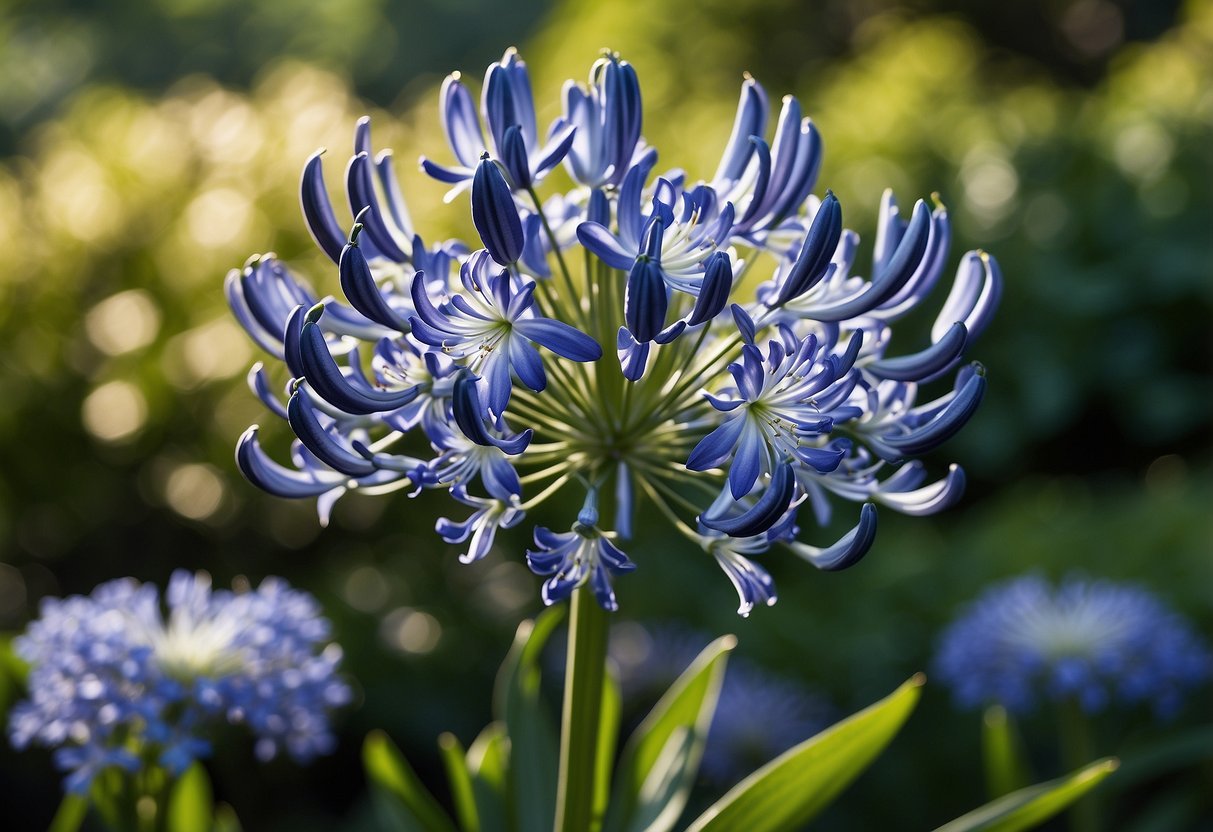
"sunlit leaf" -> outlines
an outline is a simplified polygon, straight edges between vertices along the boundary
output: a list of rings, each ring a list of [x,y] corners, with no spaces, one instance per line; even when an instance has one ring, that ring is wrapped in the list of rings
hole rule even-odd
[[[67,793],[61,802],[47,832],[76,832],[82,824],[88,812],[89,802],[87,798],[81,795]]]
[[[564,607],[550,607],[533,621],[524,621],[517,630],[513,645],[498,675],[495,690],[495,709],[498,719],[504,722],[510,739],[509,792],[513,796],[516,826],[521,830],[545,830],[552,826],[555,810],[558,763],[558,737],[555,725],[540,696],[540,657],[545,644],[563,617]]]
[[[494,721],[486,727],[471,745],[466,753],[466,762],[470,774],[482,832],[504,832],[507,828],[507,799],[506,792],[508,772],[509,741],[502,723]]]
[[[1014,791],[1027,785],[1031,780],[1020,740],[1005,709],[1000,706],[992,706],[983,713],[982,749],[988,796],[993,799]]]
[[[684,808],[696,775],[723,679],[728,655],[736,645],[736,637],[726,635],[710,644],[680,676],[630,737],[622,756],[604,828],[608,832],[656,832],[672,828]]]
[[[743,780],[688,827],[690,832],[727,832],[732,829],[753,832],[780,832],[799,828],[823,809],[857,776],[867,767],[892,739],[917,704],[924,679],[920,674],[904,684],[891,695],[789,750]]]
[[[363,747],[363,763],[368,778],[383,804],[388,807],[385,811],[396,820],[396,825],[409,832],[415,829],[425,832],[454,832],[455,827],[438,803],[422,784],[404,756],[384,733],[376,730],[369,733]]]
[[[170,793],[166,812],[168,827],[176,832],[211,832],[213,825],[213,794],[210,779],[204,767],[195,761],[177,780]]]
[[[1096,762],[1068,776],[1021,789],[977,809],[936,830],[936,832],[1013,832],[1032,828],[1061,811],[1097,785],[1117,768],[1119,762],[1114,759],[1105,759]]]
[[[444,767],[446,771],[457,818],[461,829],[465,832],[480,832],[479,815],[474,795],[472,780],[468,768],[463,747],[456,737],[447,731],[439,736],[439,746]]]

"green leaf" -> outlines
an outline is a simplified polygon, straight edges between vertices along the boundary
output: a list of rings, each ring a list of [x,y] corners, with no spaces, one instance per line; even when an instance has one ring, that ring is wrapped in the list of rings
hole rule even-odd
[[[1031,779],[1019,737],[1005,709],[1000,706],[992,706],[983,713],[982,748],[988,795],[992,800],[1029,785]]]
[[[49,827],[47,832],[76,832],[82,824],[88,812],[89,804],[88,798],[82,795],[69,793],[63,798]]]
[[[242,827],[234,810],[229,804],[223,803],[219,803],[215,808],[215,815],[213,827],[213,832],[242,832]]]
[[[484,729],[469,748],[466,757],[481,825],[481,832],[507,832],[506,790],[508,773],[509,742],[503,723],[493,722]]]
[[[449,783],[458,821],[464,832],[480,832],[479,816],[474,794],[472,781],[465,758],[465,752],[461,744],[453,734],[445,732],[439,736],[438,743]]]
[[[711,643],[680,676],[630,737],[623,753],[604,827],[607,832],[658,832],[672,828],[684,808],[696,775],[723,679],[728,654],[736,645],[736,637],[726,636]]]
[[[363,747],[363,763],[374,792],[378,795],[385,812],[395,819],[395,825],[411,832],[415,829],[425,832],[454,832],[454,825],[438,803],[424,787],[402,753],[381,730],[369,732]]]
[[[725,832],[730,829],[750,832],[776,832],[799,828],[823,809],[856,777],[869,765],[891,740],[911,713],[919,698],[924,679],[919,673],[889,696],[787,751],[746,778],[711,807],[690,826],[688,832]]]
[[[555,812],[558,759],[558,736],[552,718],[540,698],[540,656],[544,646],[564,615],[564,607],[550,607],[532,621],[524,621],[517,630],[513,645],[498,675],[495,690],[495,710],[499,719],[505,723],[509,739],[509,794],[513,800],[515,827],[520,830],[544,830],[552,828]]]
[[[209,777],[204,767],[199,763],[195,762],[184,772],[172,787],[168,801],[166,816],[169,828],[177,832],[211,832],[213,824],[213,793]]]
[[[941,832],[1014,832],[1032,828],[1061,811],[1098,784],[1118,767],[1118,760],[1109,758],[1095,762],[1065,777],[1021,789],[977,809],[936,830]]]
[[[598,739],[596,744],[598,757],[595,769],[596,776],[593,809],[594,818],[603,818],[608,802],[622,707],[620,684],[608,667],[604,675]]]

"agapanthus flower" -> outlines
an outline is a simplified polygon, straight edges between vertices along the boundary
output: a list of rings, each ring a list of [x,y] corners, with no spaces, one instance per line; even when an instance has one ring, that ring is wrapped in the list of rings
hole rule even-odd
[[[114,767],[131,773],[151,764],[178,775],[194,760],[208,755],[213,728],[222,723],[246,725],[256,739],[255,754],[264,761],[284,752],[301,762],[332,750],[335,742],[329,723],[329,711],[351,701],[350,687],[337,675],[342,651],[329,641],[331,628],[314,598],[276,578],[266,578],[258,588],[238,591],[213,590],[208,574],[173,573],[161,604],[157,587],[127,578],[104,583],[87,596],[42,599],[40,615],[14,643],[16,654],[30,665],[29,697],[12,708],[9,737],[16,748],[38,745],[54,749],[55,764],[68,775],[64,784],[72,792],[85,792],[98,773]]]
[[[738,589],[741,613],[776,600],[775,584],[756,558],[771,549],[788,550],[822,569],[843,569],[861,559],[875,537],[878,504],[910,515],[940,511],[960,498],[965,478],[957,466],[934,482],[919,457],[951,438],[972,417],[985,391],[985,371],[963,357],[994,314],[1003,283],[996,261],[984,252],[966,253],[926,345],[893,353],[894,325],[943,282],[951,232],[943,204],[918,201],[905,217],[890,193],[883,199],[870,278],[856,273],[857,234],[845,228],[841,203],[833,193],[814,194],[823,151],[821,137],[794,97],[786,97],[769,140],[767,92],[746,76],[733,128],[711,180],[658,166],[658,151],[644,142],[640,82],[632,64],[609,52],[593,64],[587,84],[566,84],[563,114],[540,141],[529,77],[512,49],[486,75],[480,115],[457,75],[444,83],[442,118],[457,166],[424,160],[422,169],[464,194],[478,239],[426,246],[416,232],[384,152],[372,159],[368,121],[359,121],[345,184],[352,223],[341,226],[322,181],[319,155],[306,162],[302,188],[304,216],[315,240],[334,262],[343,301],[320,297],[271,256],[257,258],[228,278],[228,299],[255,341],[285,366],[277,382],[261,367],[249,377],[254,391],[296,434],[289,464],[280,464],[262,449],[255,426],[238,442],[237,461],[251,482],[285,498],[317,497],[323,519],[344,493],[444,488],[473,513],[440,521],[438,531],[448,543],[470,542],[464,560],[482,557],[496,534],[549,503],[593,506],[593,520],[542,516],[527,562],[546,579],[542,595],[549,604],[588,584],[604,606],[615,606],[614,580],[639,562],[624,553],[661,518],[717,561]],[[800,539],[801,529],[830,524],[833,498],[864,503],[856,523],[837,540]],[[540,193],[543,175],[561,161],[577,185],[565,193]]]
[[[1096,712],[1112,706],[1148,705],[1162,718],[1176,712],[1186,692],[1213,676],[1213,656],[1187,623],[1141,586],[1072,577],[1055,587],[1035,574],[996,585],[971,604],[942,636],[935,663],[938,675],[951,687],[957,703],[964,707],[980,707],[996,703],[1021,714],[1044,702],[1075,702],[1086,712]]]

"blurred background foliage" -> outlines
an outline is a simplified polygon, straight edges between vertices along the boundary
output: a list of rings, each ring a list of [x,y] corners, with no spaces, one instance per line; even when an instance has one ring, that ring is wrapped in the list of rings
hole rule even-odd
[[[369,727],[385,727],[436,783],[435,733],[448,728],[467,741],[488,718],[487,685],[519,618],[537,611],[538,584],[522,563],[525,533],[504,537],[488,560],[463,568],[431,530],[450,504],[440,496],[345,499],[324,531],[310,506],[265,497],[239,478],[231,448],[245,426],[267,418],[242,379],[257,351],[229,318],[221,290],[223,274],[255,251],[275,250],[327,293],[337,280],[307,236],[296,205],[299,169],[314,148],[326,145],[331,176],[344,164],[358,115],[372,114],[377,141],[403,159],[446,154],[437,123],[436,84],[452,68],[472,77],[514,43],[531,66],[542,123],[558,114],[560,82],[583,76],[600,48],[611,46],[637,65],[645,94],[645,137],[693,178],[709,175],[729,131],[741,72],[752,71],[774,96],[795,92],[827,140],[821,183],[841,196],[846,222],[870,240],[881,189],[892,186],[904,204],[937,190],[951,211],[959,250],[981,246],[997,254],[1008,280],[1002,313],[973,353],[989,367],[991,391],[976,421],[937,458],[963,462],[971,477],[965,505],[931,521],[884,515],[876,549],[857,569],[833,576],[776,554],[766,561],[779,583],[781,603],[740,621],[731,589],[711,561],[671,540],[643,536],[630,550],[641,571],[619,584],[623,618],[740,634],[742,656],[827,695],[842,712],[867,704],[928,663],[937,631],[991,580],[1033,569],[1055,576],[1076,572],[1142,582],[1209,632],[1213,623],[1210,328],[1213,263],[1213,5],[1137,0],[1040,0],[1008,5],[946,0],[743,0],[489,3],[484,0],[301,0],[252,6],[232,0],[142,0],[14,2],[0,12],[0,326],[0,629],[21,630],[43,595],[81,592],[120,574],[162,582],[174,567],[208,568],[219,582],[278,573],[319,595],[334,620],[362,701],[344,717],[342,751],[304,771],[283,762],[247,777],[248,748],[236,740],[213,761],[218,789],[253,829],[356,827],[363,812],[356,748]],[[922,709],[883,760],[819,824],[826,829],[929,827],[981,802],[977,715],[953,713],[944,690],[929,687]],[[1207,771],[1162,774],[1116,796],[1124,829],[1196,829],[1213,817]],[[5,807],[23,795],[15,829],[44,825],[59,791],[45,756],[0,752]],[[442,189],[405,163],[403,187],[426,239],[469,230],[463,209],[441,203]],[[1100,753],[1114,753],[1209,720],[1207,695],[1171,726],[1153,726],[1144,713],[1101,724]],[[1023,725],[1043,776],[1058,774],[1046,717]],[[265,436],[281,452],[287,432],[275,423]]]

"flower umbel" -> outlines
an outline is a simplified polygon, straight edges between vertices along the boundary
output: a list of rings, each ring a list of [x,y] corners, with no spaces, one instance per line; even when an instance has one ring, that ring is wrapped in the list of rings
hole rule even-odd
[[[1095,712],[1112,705],[1149,704],[1159,716],[1169,716],[1180,706],[1184,692],[1213,676],[1213,656],[1184,621],[1143,588],[1098,580],[1070,579],[1055,588],[1039,576],[1026,576],[990,588],[942,636],[936,660],[937,673],[952,687],[957,703],[968,708],[998,703],[1015,712],[1030,711],[1039,701],[1076,701],[1085,711]]]
[[[175,571],[165,593],[166,615],[155,587],[126,578],[101,584],[90,595],[43,600],[38,618],[15,643],[16,653],[30,665],[29,698],[15,706],[10,717],[9,738],[18,749],[34,744],[55,749],[55,764],[67,773],[67,789],[84,793],[98,773],[112,766],[131,772],[151,764],[178,775],[195,759],[208,755],[210,730],[219,723],[245,724],[257,738],[256,755],[265,761],[284,751],[301,762],[330,751],[334,744],[327,713],[351,700],[351,690],[337,675],[342,650],[329,642],[330,627],[312,596],[269,577],[256,589],[239,592],[212,590],[209,575]]]
[[[542,597],[550,604],[588,583],[603,606],[615,608],[613,579],[635,566],[619,547],[659,515],[716,560],[738,589],[742,614],[777,597],[770,576],[753,558],[781,546],[822,569],[843,569],[861,559],[875,537],[877,504],[912,515],[939,511],[958,500],[965,481],[959,467],[932,484],[917,457],[954,436],[975,412],[985,390],[984,369],[961,360],[997,307],[1003,281],[995,260],[983,251],[965,254],[926,347],[906,355],[890,354],[894,322],[921,303],[943,277],[951,237],[945,208],[919,201],[904,219],[890,193],[882,203],[871,279],[854,274],[858,236],[844,227],[842,206],[834,194],[812,195],[821,163],[822,139],[795,99],[787,96],[768,143],[768,96],[755,79],[745,78],[734,127],[712,179],[696,181],[677,169],[657,174],[658,153],[643,140],[641,94],[637,71],[618,55],[606,54],[592,66],[588,84],[567,83],[563,111],[541,143],[526,64],[511,49],[486,74],[480,114],[458,75],[443,85],[443,122],[456,166],[422,160],[424,171],[464,192],[479,240],[426,246],[415,233],[386,153],[371,159],[369,122],[358,123],[346,185],[354,223],[343,229],[327,196],[317,155],[305,165],[302,194],[305,219],[317,242],[335,263],[346,303],[318,297],[272,256],[255,258],[228,278],[228,299],[253,339],[286,367],[285,403],[260,365],[249,378],[255,392],[297,435],[290,466],[277,463],[260,448],[256,426],[240,438],[238,464],[252,483],[286,498],[317,497],[324,521],[334,501],[349,491],[443,488],[474,511],[467,520],[444,519],[437,530],[447,542],[469,542],[463,560],[481,558],[497,532],[569,490],[591,508],[567,533],[538,528],[528,562],[545,580]],[[857,524],[833,544],[798,541],[802,513],[823,526],[831,521],[830,496],[863,503]],[[568,192],[539,196],[543,176],[562,161],[577,185]],[[956,383],[940,397],[923,400],[922,387],[952,374]],[[434,450],[430,459],[413,456],[425,444]]]

